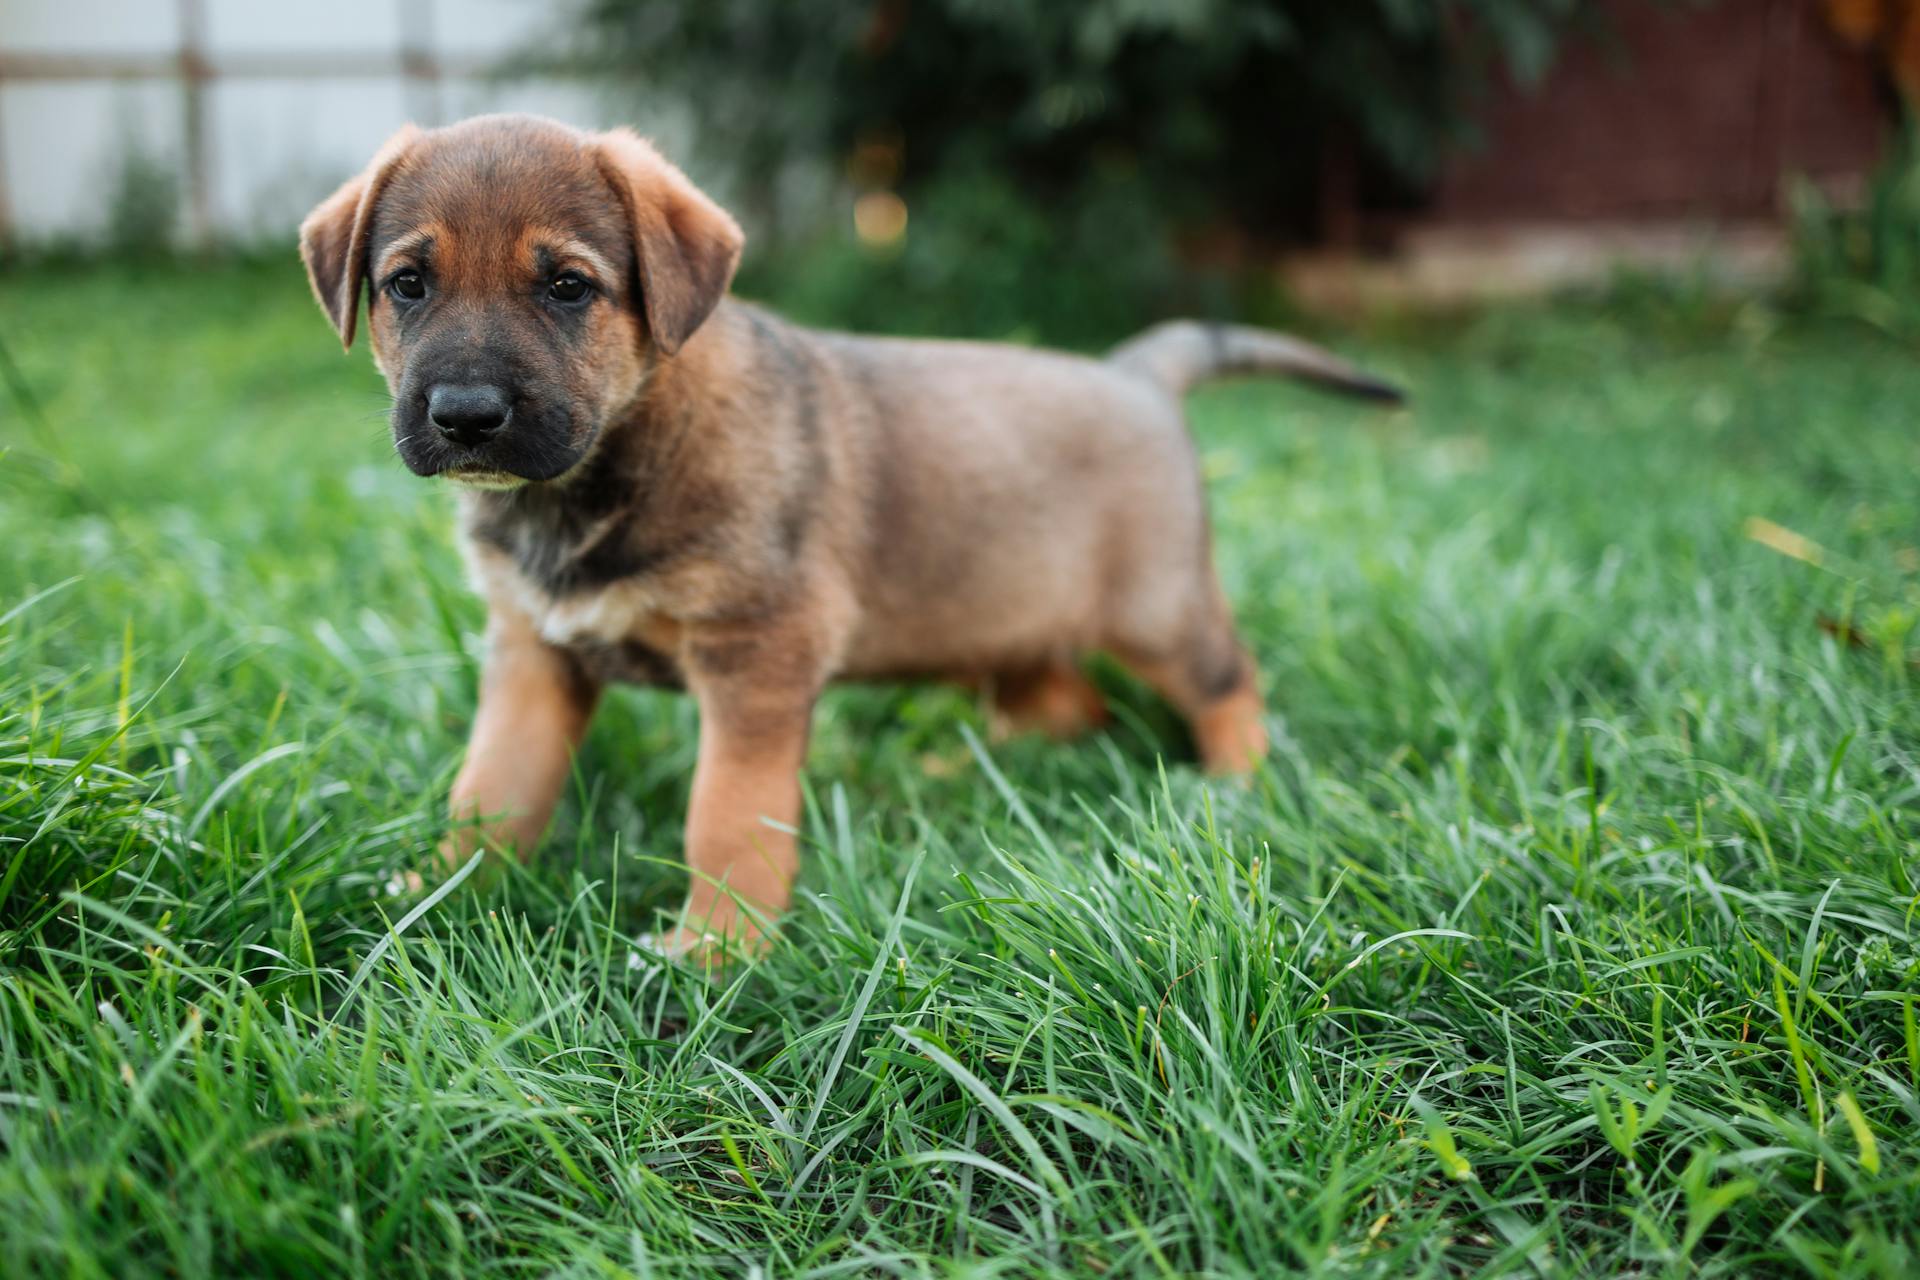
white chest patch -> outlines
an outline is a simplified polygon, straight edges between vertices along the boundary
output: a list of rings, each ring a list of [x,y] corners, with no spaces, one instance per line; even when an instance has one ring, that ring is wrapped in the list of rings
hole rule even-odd
[[[657,612],[657,605],[648,592],[632,584],[614,584],[595,593],[558,600],[547,596],[523,581],[527,594],[545,602],[544,610],[532,611],[539,633],[548,643],[563,646],[598,643],[613,644],[634,637]]]
[[[556,598],[536,586],[503,554],[488,548],[468,548],[467,557],[476,588],[490,599],[504,598],[526,614],[543,640],[560,647],[614,645],[637,636],[660,612],[659,601],[638,582],[617,582],[595,592]]]

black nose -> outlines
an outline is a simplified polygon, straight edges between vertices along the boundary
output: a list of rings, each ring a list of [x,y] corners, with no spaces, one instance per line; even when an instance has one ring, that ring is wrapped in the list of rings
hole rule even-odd
[[[441,434],[453,442],[469,445],[481,443],[498,432],[506,424],[510,411],[510,400],[502,388],[486,385],[437,384],[428,393],[428,415]]]

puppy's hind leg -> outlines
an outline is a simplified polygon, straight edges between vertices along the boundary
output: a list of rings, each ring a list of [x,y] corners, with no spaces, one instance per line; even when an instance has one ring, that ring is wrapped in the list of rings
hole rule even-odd
[[[1242,776],[1249,774],[1265,756],[1269,745],[1256,667],[1239,640],[1223,600],[1215,587],[1212,608],[1176,643],[1166,645],[1116,644],[1113,656],[1172,703],[1188,722],[1204,769],[1217,775]]]
[[[1103,695],[1071,661],[1063,658],[1035,666],[996,672],[991,681],[993,707],[992,730],[997,739],[1027,732],[1038,732],[1060,741],[1105,725],[1109,718]]]

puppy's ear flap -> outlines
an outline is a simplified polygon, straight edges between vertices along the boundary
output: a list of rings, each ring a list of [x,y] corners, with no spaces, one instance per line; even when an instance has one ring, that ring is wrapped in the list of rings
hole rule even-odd
[[[363,173],[345,183],[310,213],[300,227],[300,249],[316,299],[329,317],[346,348],[350,350],[355,332],[362,281],[367,273],[367,239],[375,205],[401,159],[417,139],[420,131],[410,123],[390,138]]]
[[[600,134],[596,140],[599,166],[626,208],[636,251],[643,307],[651,339],[665,353],[672,356],[709,316],[728,289],[742,251],[745,237],[735,221],[644,140],[625,128]]]

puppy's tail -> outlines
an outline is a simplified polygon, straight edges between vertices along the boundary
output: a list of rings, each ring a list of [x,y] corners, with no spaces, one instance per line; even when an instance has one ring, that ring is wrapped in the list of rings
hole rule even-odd
[[[1245,326],[1178,320],[1158,324],[1114,349],[1107,357],[1112,363],[1146,377],[1178,396],[1203,380],[1233,374],[1276,374],[1313,382],[1341,392],[1391,404],[1402,403],[1406,397],[1400,389],[1361,370],[1322,348],[1277,332]]]

